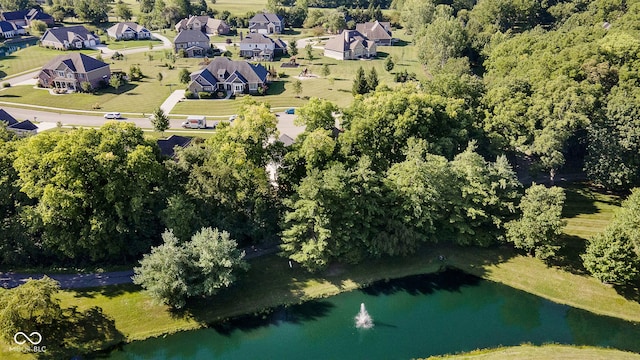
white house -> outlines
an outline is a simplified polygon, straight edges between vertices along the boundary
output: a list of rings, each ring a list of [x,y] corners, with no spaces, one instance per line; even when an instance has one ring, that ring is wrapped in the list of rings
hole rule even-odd
[[[148,29],[143,26],[136,23],[130,22],[122,22],[114,25],[110,27],[107,31],[108,36],[114,39],[119,40],[125,40],[138,39],[136,40],[151,39],[151,33]]]

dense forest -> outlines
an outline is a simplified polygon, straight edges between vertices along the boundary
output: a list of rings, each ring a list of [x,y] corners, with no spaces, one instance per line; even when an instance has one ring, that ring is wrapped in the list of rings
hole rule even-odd
[[[4,266],[71,264],[131,264],[160,242],[163,231],[171,228],[176,241],[187,241],[204,226],[227,231],[241,246],[281,242],[284,255],[311,270],[321,270],[333,261],[358,262],[381,256],[401,256],[415,251],[424,243],[448,242],[465,246],[490,246],[507,242],[541,259],[553,258],[558,249],[564,193],[559,187],[536,185],[525,188],[535,176],[552,186],[558,174],[572,174],[604,189],[629,195],[640,183],[640,1],[608,0],[541,1],[529,0],[496,0],[433,2],[421,0],[396,0],[390,5],[399,25],[411,33],[427,80],[398,84],[380,84],[368,94],[358,95],[350,106],[340,109],[326,100],[312,99],[297,111],[297,120],[307,128],[291,147],[269,141],[276,136],[277,119],[267,106],[247,98],[233,126],[222,125],[212,137],[178,152],[175,159],[162,159],[157,147],[132,125],[109,123],[101,128],[45,133],[26,139],[15,139],[5,129],[0,130],[0,260]],[[630,196],[605,232],[591,240],[583,257],[585,268],[603,281],[617,283],[640,281],[640,229],[637,191]],[[278,164],[277,185],[272,182],[265,167],[271,163]],[[332,114],[340,113],[338,127]]]

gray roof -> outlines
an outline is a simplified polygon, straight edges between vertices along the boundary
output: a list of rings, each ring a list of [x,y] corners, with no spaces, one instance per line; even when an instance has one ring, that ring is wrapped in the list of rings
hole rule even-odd
[[[80,39],[86,40],[97,37],[88,30],[84,26],[78,25],[79,26],[63,27],[49,29],[43,34],[42,39],[44,39],[48,36],[52,36],[56,38],[59,42],[63,43],[64,40],[71,42],[76,36],[82,38]]]
[[[359,32],[355,30],[343,30],[342,33],[331,38],[326,42],[325,46],[325,50],[343,52],[354,48],[358,43],[362,43],[365,48],[368,48],[373,42],[368,40],[364,35]]]
[[[110,65],[104,62],[103,62],[81,53],[70,53],[68,54],[60,55],[53,59],[43,66],[43,69],[47,69],[54,70],[62,63],[68,66],[71,70],[75,72],[84,73],[92,71]]]
[[[107,30],[109,32],[116,33],[114,34],[119,35],[123,33],[127,28],[131,28],[133,30],[137,32],[140,32],[146,30],[148,31],[145,27],[136,23],[132,22],[121,22],[114,25]]]
[[[287,147],[291,145],[295,142],[293,138],[292,138],[286,134],[282,134],[279,138],[279,141],[283,143],[285,147]]]
[[[12,116],[2,109],[0,109],[0,121],[6,122],[7,126],[11,126],[18,123],[18,121]]]
[[[158,139],[157,142],[158,145],[162,154],[169,157],[173,157],[175,154],[175,147],[178,146],[184,148],[189,145],[192,139],[188,137],[180,136],[176,135],[172,135],[166,139]]]
[[[260,64],[255,65],[245,61],[234,61],[224,57],[216,57],[205,67],[211,74],[216,75],[219,70],[224,70],[227,78],[236,71],[248,82],[253,83],[262,83],[266,82],[268,73],[265,67]]]
[[[281,17],[276,14],[270,13],[260,13],[258,14],[257,14],[248,21],[251,23],[259,23],[280,22],[280,24],[283,20]]]
[[[372,40],[384,40],[392,38],[391,33],[391,28],[389,22],[380,22],[376,21],[356,24],[356,30],[363,34],[368,38]]]
[[[12,129],[25,130],[29,131],[33,131],[38,129],[38,127],[29,120],[25,120],[23,121],[18,123],[11,126],[9,127]]]
[[[182,31],[178,34],[174,40],[174,43],[195,42],[209,42],[209,37],[201,32],[200,30],[191,30],[187,29]]]

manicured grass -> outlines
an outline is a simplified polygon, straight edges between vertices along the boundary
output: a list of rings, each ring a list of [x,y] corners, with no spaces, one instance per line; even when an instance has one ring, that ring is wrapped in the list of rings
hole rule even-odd
[[[433,356],[428,358],[430,360],[438,360],[442,359],[461,360],[466,359],[473,360],[477,359],[498,360],[508,359],[519,360],[546,360],[550,359],[583,360],[603,360],[613,359],[624,360],[622,359],[636,360],[640,359],[640,354],[631,353],[613,349],[608,349],[592,347],[560,345],[555,344],[539,346],[527,345],[508,347],[502,347],[494,349],[484,349],[456,355]]]
[[[241,276],[236,286],[209,300],[193,301],[186,312],[172,313],[164,306],[156,304],[138,287],[131,285],[116,286],[78,291],[64,291],[59,294],[64,306],[77,306],[80,310],[95,306],[103,308],[105,314],[113,318],[118,329],[131,341],[178,331],[198,328],[215,321],[236,315],[254,312],[285,303],[296,303],[356,289],[376,280],[438,271],[443,265],[452,266],[486,279],[502,283],[551,300],[600,314],[640,322],[640,303],[624,298],[613,289],[588,276],[575,274],[548,266],[534,258],[518,255],[508,246],[492,249],[464,248],[442,245],[425,248],[418,254],[403,258],[385,258],[358,265],[335,265],[322,274],[310,274],[300,268],[289,269],[287,260],[274,255],[258,258],[251,261],[252,269],[246,274]],[[603,197],[585,188],[576,188],[574,193],[585,195],[581,197],[568,196],[569,219],[594,214],[593,210],[614,199]],[[9,355],[4,344],[0,349],[0,356]],[[444,255],[446,259],[444,263],[438,260],[438,255]]]
[[[112,39],[106,39],[106,37],[103,37],[103,43],[106,43],[108,48],[114,50],[120,50],[134,48],[148,48],[151,43],[154,47],[162,45],[162,41],[158,39],[140,40],[128,40],[116,41]]]
[[[31,46],[17,51],[5,57],[0,57],[0,79],[4,78],[4,77],[18,74],[30,70],[40,69],[43,65],[56,56],[68,53],[68,52],[36,46]],[[91,55],[96,54],[96,50],[82,50],[81,52]]]
[[[92,111],[95,103],[100,106],[99,111],[116,111],[126,113],[150,113],[169,96],[170,91],[185,87],[178,82],[178,74],[181,68],[186,68],[190,71],[194,71],[199,68],[199,64],[203,59],[177,59],[174,70],[164,66],[170,62],[165,59],[165,51],[154,51],[152,52],[127,55],[124,60],[105,60],[110,61],[112,71],[118,69],[128,72],[131,65],[139,65],[145,77],[140,81],[134,81],[121,87],[116,91],[110,87],[93,94],[78,94],[51,95],[45,90],[34,90],[32,86],[19,86],[10,88],[0,92],[0,101],[22,104],[29,104],[50,107]],[[156,77],[158,73],[163,73],[163,79],[160,83]],[[152,55],[150,61],[148,55]]]

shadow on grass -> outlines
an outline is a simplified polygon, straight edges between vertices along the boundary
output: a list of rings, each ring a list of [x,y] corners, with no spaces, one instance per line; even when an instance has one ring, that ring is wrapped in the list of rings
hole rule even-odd
[[[103,313],[102,309],[98,307],[93,307],[81,312],[74,308],[67,308],[64,320],[56,323],[49,328],[42,330],[44,340],[41,345],[46,346],[46,352],[37,354],[39,359],[55,359],[70,358],[100,349],[111,347],[123,342],[126,338],[116,327],[114,319]]]
[[[574,274],[581,275],[587,274],[586,270],[583,265],[580,255],[585,253],[587,242],[582,237],[564,234],[558,239],[558,244],[560,248],[557,252],[555,257],[546,261],[546,265],[557,267],[563,270]]]
[[[269,86],[267,90],[266,95],[277,95],[282,94],[285,90],[284,81],[275,81],[268,85]]]
[[[78,289],[75,290],[76,294],[73,296],[76,298],[94,298],[99,295],[104,296],[108,298],[113,298],[122,295],[126,293],[131,293],[141,291],[141,287],[137,285],[131,284],[120,284],[116,285],[112,285],[99,287]]]
[[[22,96],[12,94],[8,94],[6,95],[0,95],[0,98],[18,98]]]
[[[582,214],[594,214],[599,212],[599,209],[594,204],[598,199],[587,189],[570,187],[565,189],[566,199],[562,215],[565,218],[572,218]]]
[[[377,51],[377,53],[376,57],[379,59],[386,59],[389,55],[389,53],[380,51]]]
[[[637,282],[625,285],[619,285],[613,286],[616,292],[627,299],[640,303],[640,281],[635,281]]]

